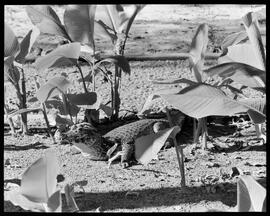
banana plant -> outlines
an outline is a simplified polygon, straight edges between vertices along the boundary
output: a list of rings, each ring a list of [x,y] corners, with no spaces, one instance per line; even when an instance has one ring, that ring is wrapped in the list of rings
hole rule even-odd
[[[25,73],[24,69],[24,65],[26,61],[26,57],[29,53],[33,44],[40,33],[38,29],[34,28],[30,30],[20,43],[19,43],[17,38],[12,30],[9,25],[5,23],[5,36],[4,59],[4,80],[5,84],[11,84],[15,89],[17,97],[19,101],[18,105],[18,110],[12,113],[9,112],[7,106],[4,106],[6,114],[10,123],[11,129],[15,134],[15,131],[13,127],[13,123],[11,117],[20,114],[21,116],[21,130],[24,134],[28,133],[27,120],[27,112],[31,112],[37,109],[27,109],[26,86]]]
[[[95,18],[95,35],[110,39],[113,45],[114,54],[117,56],[124,56],[125,45],[127,40],[129,31],[134,20],[136,16],[139,12],[145,5],[130,5],[128,11],[124,11],[124,8],[120,5],[97,5],[97,12]],[[122,73],[121,67],[119,65],[115,65],[115,70],[113,76],[111,92],[112,101],[113,119],[117,119],[119,114],[119,110],[121,101],[120,100],[119,91]]]
[[[70,43],[79,42],[81,46],[81,50],[80,57],[86,60],[91,68],[88,75],[85,76],[90,78],[92,85],[92,90],[94,93],[96,88],[95,83],[96,67],[95,65],[97,61],[100,61],[99,57],[95,50],[94,33],[95,35],[96,27],[95,19],[97,6],[95,5],[67,5],[65,10],[63,19],[64,23],[62,24],[59,18],[55,12],[50,6],[44,5],[32,5],[26,7],[26,11],[32,22],[35,25],[39,28],[42,33],[61,36],[62,38]],[[81,75],[81,79],[85,93],[87,95],[88,90],[84,76],[80,67],[78,63],[75,63],[76,66]],[[86,109],[85,115],[87,119],[91,122],[91,111],[89,117]],[[99,109],[106,107],[106,111],[109,108],[102,104]],[[120,61],[113,61],[113,63],[117,65]],[[115,58],[120,59],[117,57],[113,56],[109,58]],[[110,59],[107,61],[112,62]],[[118,65],[120,68],[122,67]]]
[[[253,13],[248,13],[242,18],[246,31],[242,31],[238,33],[235,33],[226,37],[222,43],[223,53],[218,60],[218,65],[210,68],[204,71],[208,76],[220,76],[223,80],[227,79],[231,79],[236,83],[241,84],[243,88],[247,86],[266,94],[265,82],[266,84],[266,55],[265,50],[260,32],[260,28],[257,20]],[[262,98],[246,98],[238,100],[254,107],[258,109],[265,114],[266,98],[265,96]],[[263,139],[266,143],[266,137],[262,131],[261,124],[255,124],[256,133],[258,138]]]
[[[253,88],[257,88],[259,89],[264,86],[266,81],[264,72],[251,66],[235,62],[229,65],[214,66],[223,68],[219,71],[225,78],[212,83],[212,80],[206,78],[208,70],[202,70],[207,43],[207,35],[208,29],[207,25],[203,24],[199,26],[194,38],[192,39],[189,62],[191,70],[194,74],[196,81],[189,80],[184,78],[179,78],[171,80],[156,80],[152,82],[155,84],[187,84],[188,86],[184,88],[171,88],[158,91],[149,96],[141,112],[146,112],[154,99],[161,97],[171,105],[187,115],[192,117],[198,119],[198,126],[195,132],[194,142],[197,142],[200,131],[202,131],[203,143],[203,148],[207,149],[207,129],[205,117],[213,115],[230,116],[245,112],[249,115],[251,119],[255,124],[265,122],[265,114],[250,104],[239,101],[227,95],[223,89],[224,87],[238,94],[242,93],[241,89],[234,88],[230,83],[237,78],[248,80],[246,84]]]

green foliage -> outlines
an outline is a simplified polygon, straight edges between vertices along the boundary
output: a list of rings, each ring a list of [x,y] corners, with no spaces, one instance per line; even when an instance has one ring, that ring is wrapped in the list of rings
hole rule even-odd
[[[266,189],[259,184],[252,176],[245,175],[241,175],[237,183],[237,211],[240,212],[266,212]]]
[[[213,115],[222,116],[232,116],[241,113],[247,112],[248,114],[252,112],[252,116],[250,116],[254,123],[263,123],[265,120],[265,115],[257,110],[245,104],[241,104],[241,103],[226,96],[224,92],[218,88],[210,85],[204,84],[195,84],[197,85],[190,86],[183,89],[177,94],[161,94],[161,97],[176,108],[182,112],[194,118],[201,118]]]
[[[70,39],[66,31],[59,18],[55,12],[50,6],[44,5],[27,5],[26,7],[26,11],[32,23],[39,28],[40,32],[47,34],[63,36],[62,37],[68,40],[70,40]]]
[[[44,56],[37,59],[35,63],[35,66],[38,71],[43,71],[48,68],[59,66],[62,66],[66,64],[77,64],[78,59],[80,55],[80,51],[81,45],[77,42],[73,42],[75,43],[71,43],[60,46],[48,54]]]
[[[219,64],[208,69],[203,71],[208,75],[211,76],[219,75],[223,80],[229,78],[238,83],[240,83],[244,85],[258,90],[265,91],[266,76],[265,71],[263,71],[259,69],[249,65],[237,62],[229,62],[227,63]]]
[[[36,94],[37,97],[40,102],[43,103],[49,98],[59,94],[59,93],[66,92],[67,89],[71,84],[67,79],[61,76],[62,77],[55,77],[51,79],[44,85],[39,88]]]
[[[40,158],[27,168],[22,175],[21,185],[18,190],[8,191],[7,194],[6,199],[10,201],[15,205],[19,205],[21,207],[26,210],[41,212],[60,212],[62,207],[61,196],[60,190],[57,190],[57,180],[56,178],[59,171],[59,166],[57,160],[56,153],[51,149],[46,151],[44,156]]]
[[[94,44],[94,20],[96,8],[96,5],[67,5],[66,9],[64,13],[64,21],[66,28],[68,34],[73,41],[77,41],[83,44],[86,44],[94,50],[95,45]]]
[[[37,26],[42,33],[51,34],[61,36],[68,40],[71,44],[63,45],[47,55],[38,59],[35,64],[37,69],[40,71],[50,67],[60,66],[68,62],[76,65],[80,72],[81,76],[80,82],[81,80],[86,94],[88,91],[85,82],[89,81],[93,83],[92,91],[95,91],[95,76],[101,64],[106,62],[113,63],[127,73],[130,73],[130,67],[126,59],[122,56],[117,55],[109,57],[108,59],[104,59],[95,63],[95,53],[94,30],[99,29],[96,25],[99,26],[95,20],[97,5],[68,5],[64,13],[64,26],[55,12],[50,6],[43,5],[41,6],[34,5],[26,7],[27,12],[33,24]],[[110,23],[119,29],[123,29],[127,33],[134,18],[142,6],[134,7],[132,14],[125,14],[119,11],[122,11],[121,6],[111,5],[102,5],[98,6],[105,14],[104,20],[110,20]],[[91,68],[88,75],[84,78],[83,74],[80,67],[77,62],[79,57],[80,56],[86,60]],[[87,52],[87,56],[82,56],[81,53],[82,49]],[[108,78],[108,74],[106,72],[102,74]],[[120,85],[114,85],[116,89]],[[120,100],[117,105],[120,106]],[[107,29],[104,24],[103,28]],[[73,42],[80,42],[78,43],[71,43]],[[117,16],[121,13],[120,17]],[[101,68],[100,70],[104,72]]]
[[[179,126],[175,126],[173,127],[168,129],[162,130],[154,134],[149,134],[151,135],[141,137],[135,140],[135,156],[136,160],[145,165],[149,163],[153,158],[156,158],[158,153],[170,136],[170,138],[175,138],[176,134],[180,132],[180,130],[181,130]]]
[[[36,29],[30,30],[26,36],[25,36],[20,44],[17,39],[17,38],[10,27],[5,23],[5,39],[4,56],[5,54],[4,61],[4,81],[12,84],[15,89],[19,103],[18,105],[19,111],[14,113],[21,114],[22,127],[21,129],[23,133],[28,133],[27,122],[27,113],[31,110],[27,109],[26,100],[26,96],[25,77],[23,68],[21,64],[24,64],[26,55],[28,54],[34,42],[39,35],[39,31]],[[10,117],[9,120],[11,129],[12,127],[12,122]],[[9,114],[5,108],[5,110],[7,115]]]
[[[13,56],[14,56],[19,52],[20,48],[19,42],[18,42],[17,38],[11,28],[5,22],[5,27],[4,31],[5,35],[4,42],[5,45],[4,50],[4,57]]]

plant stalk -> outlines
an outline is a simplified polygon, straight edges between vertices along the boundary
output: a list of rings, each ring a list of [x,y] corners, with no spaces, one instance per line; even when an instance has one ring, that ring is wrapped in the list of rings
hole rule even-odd
[[[198,122],[194,138],[194,144],[198,144],[199,140],[200,133],[202,129],[202,125],[203,121],[202,123],[202,118],[200,118],[199,117]]]
[[[20,105],[20,109],[22,109],[27,108],[26,101],[27,100],[26,97],[26,90],[25,79],[24,70],[21,68],[22,75],[21,84],[22,91]],[[22,130],[23,134],[27,134],[28,133],[27,118],[27,113],[22,113],[21,116]]]
[[[119,92],[120,83],[121,79],[121,70],[116,64],[115,67],[115,71],[113,81],[114,79],[114,90],[112,100],[112,108],[114,113],[112,116],[113,118],[118,119],[119,115],[120,104],[121,102]],[[125,45],[127,39],[127,35],[124,33],[122,33],[117,35],[117,40],[114,46],[114,51],[115,55],[124,55],[124,51]]]
[[[46,123],[47,127],[47,131],[49,135],[52,140],[53,144],[54,144],[58,143],[56,142],[54,137],[51,132],[51,130],[48,119],[46,111],[46,107],[45,103],[42,103],[43,108],[42,110],[43,116],[44,114],[44,119]],[[37,77],[36,79],[37,73],[35,77],[34,77],[36,89],[37,91],[39,88],[39,83],[37,81]]]
[[[51,130],[48,119],[46,111],[46,108],[45,103],[42,103],[43,109],[42,110],[44,117],[47,127],[47,131],[49,135],[53,142],[53,144],[54,144],[58,143],[56,142],[54,137],[51,132]]]
[[[82,80],[85,93],[88,93],[85,81],[81,68],[77,63],[76,66],[78,69],[81,75]]]
[[[16,133],[13,121],[11,117],[8,117],[8,110],[6,106],[6,104],[4,104],[4,109],[6,116],[7,120],[11,130],[11,134],[14,136]]]
[[[184,158],[183,149],[182,147],[177,145],[177,141],[175,137],[174,136],[173,140],[175,148],[178,161],[180,173],[180,177],[181,177],[180,183],[181,187],[185,188],[186,184],[185,183],[185,177],[184,162]],[[166,107],[166,114],[171,128],[172,127],[174,126],[172,122],[171,117],[169,113],[169,111]],[[180,156],[179,154],[180,152]]]

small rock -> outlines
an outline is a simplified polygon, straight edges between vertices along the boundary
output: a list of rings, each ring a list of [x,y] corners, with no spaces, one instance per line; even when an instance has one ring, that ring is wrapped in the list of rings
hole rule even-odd
[[[230,173],[230,176],[233,178],[235,176],[241,175],[243,172],[242,170],[236,167],[232,167],[232,169]]]
[[[11,165],[10,161],[9,157],[8,160],[7,158],[4,165],[6,166]]]
[[[210,193],[211,191],[211,186],[206,186],[205,189],[206,189],[206,193]]]
[[[233,159],[244,159],[240,156],[237,156]]]
[[[244,151],[245,151],[249,150],[251,147],[251,146],[247,146],[241,149]]]
[[[226,161],[225,163],[226,165],[230,165],[231,163],[231,161]]]
[[[65,178],[62,174],[58,174],[60,175],[57,175],[57,183],[63,182],[65,179]]]
[[[248,161],[243,164],[246,166],[254,166],[249,162]]]
[[[216,192],[216,187],[214,186],[211,187],[211,191],[214,195]]]
[[[98,207],[95,211],[96,212],[102,212],[102,207]]]
[[[208,162],[207,164],[206,162],[206,166],[209,168],[215,167],[219,167],[221,166],[217,163]]]
[[[139,196],[139,192],[136,192],[128,191],[125,195],[126,198],[130,198],[128,197],[133,198],[133,197],[138,198]]]
[[[188,162],[192,160],[186,157],[184,158],[184,162]]]

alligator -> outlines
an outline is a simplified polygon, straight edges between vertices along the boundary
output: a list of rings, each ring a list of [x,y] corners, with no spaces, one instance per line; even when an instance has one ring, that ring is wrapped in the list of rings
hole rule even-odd
[[[134,160],[135,162],[135,140],[140,137],[155,133],[159,131],[170,127],[168,120],[164,119],[142,119],[137,121],[123,125],[112,130],[102,136],[90,123],[85,122],[73,125],[70,128],[67,132],[61,132],[61,140],[67,141],[71,144],[78,143],[83,143],[88,146],[89,152],[88,158],[92,160],[98,160],[103,161],[108,160],[108,166],[110,167],[111,163],[118,158],[121,157],[121,164],[123,168],[129,167]],[[178,116],[179,122],[183,121],[185,116],[183,114]]]

